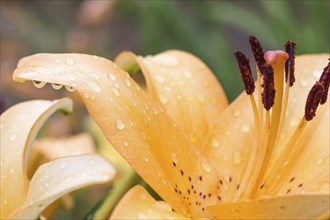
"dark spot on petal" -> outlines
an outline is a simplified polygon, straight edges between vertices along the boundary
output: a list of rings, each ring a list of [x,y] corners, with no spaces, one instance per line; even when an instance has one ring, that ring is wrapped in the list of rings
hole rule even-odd
[[[303,183],[301,183],[297,186],[300,187],[304,186],[303,185]]]
[[[183,177],[184,175],[184,173],[182,169],[181,168],[180,172]]]
[[[237,191],[240,187],[240,185],[237,185]]]
[[[176,167],[176,163],[174,162],[172,162],[173,166]]]
[[[285,206],[280,206],[280,209],[284,210],[285,208]]]
[[[290,180],[290,182],[293,182],[295,179],[295,177],[292,177]]]
[[[217,196],[218,200],[221,201],[221,197],[219,196]]]
[[[291,192],[291,189],[288,189],[286,193],[287,193],[287,194]]]
[[[219,181],[222,186],[223,182],[223,181],[221,180]]]
[[[188,179],[191,183],[192,180],[191,177],[189,175]]]
[[[199,176],[199,180],[202,181],[202,176]]]
[[[232,177],[229,177],[229,182],[232,182]]]
[[[260,186],[260,189],[263,189],[264,185],[264,184]]]

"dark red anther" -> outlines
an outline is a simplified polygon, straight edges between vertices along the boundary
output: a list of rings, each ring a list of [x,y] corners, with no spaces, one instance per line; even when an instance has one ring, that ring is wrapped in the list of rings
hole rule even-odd
[[[322,98],[325,91],[324,87],[323,86],[320,82],[317,81],[312,88],[309,93],[307,99],[305,107],[305,119],[308,121],[312,120],[315,116],[316,115],[316,111],[320,103]]]
[[[285,51],[288,53],[289,57],[286,62],[285,65],[285,73],[286,83],[288,79],[288,74],[290,74],[290,87],[293,86],[293,85],[295,81],[294,71],[295,69],[295,48],[296,44],[294,41],[290,40],[283,46],[285,47]]]
[[[262,75],[264,75],[266,70],[264,69],[265,65],[266,62],[264,58],[264,54],[263,49],[260,43],[256,37],[251,35],[249,37],[249,41],[252,51],[253,51],[253,55],[257,64],[258,67]]]
[[[265,63],[263,69],[264,67],[265,73],[263,79],[263,83],[262,102],[264,106],[264,108],[268,111],[274,104],[275,95],[276,91],[275,92],[274,77],[274,73],[273,69],[270,64]]]
[[[321,76],[319,80],[319,81],[323,86],[325,91],[324,92],[323,97],[322,95],[322,100],[320,102],[321,105],[325,103],[327,100],[329,88],[330,80],[330,61],[326,67],[325,67]]]
[[[251,69],[249,63],[249,58],[248,58],[240,51],[235,51],[234,54],[236,58],[241,75],[240,73],[240,75],[244,85],[244,89],[247,94],[249,95],[253,94],[253,93],[255,89],[254,79],[253,78]]]

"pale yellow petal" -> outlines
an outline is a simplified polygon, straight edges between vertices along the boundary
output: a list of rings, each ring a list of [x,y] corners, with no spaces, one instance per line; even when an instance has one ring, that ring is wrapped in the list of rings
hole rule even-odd
[[[127,52],[121,53],[116,59],[116,63],[125,70],[129,71],[138,67],[142,70],[147,84],[148,92],[152,97],[155,100],[163,106],[174,121],[185,131],[189,132],[190,138],[197,146],[201,146],[204,138],[209,131],[211,125],[220,114],[228,105],[227,99],[221,86],[211,71],[200,59],[189,53],[177,50],[169,50],[156,55],[143,57]]]
[[[195,216],[205,215],[203,208],[218,201],[217,195],[219,182],[212,166],[196,147],[189,141],[189,137],[176,126],[160,105],[153,101],[124,71],[108,60],[98,57],[79,54],[37,54],[21,60],[14,74],[14,79],[18,80],[29,79],[62,84],[74,87],[80,94],[88,110],[113,146],[118,150],[146,182],[166,201],[179,213],[191,213]]]
[[[243,202],[219,205],[208,208],[215,217],[219,219],[241,219],[266,220],[281,219],[285,220],[290,219],[315,219],[324,214],[329,212],[329,195],[324,195],[312,194],[310,195],[297,195],[277,197],[269,198],[255,201],[247,202]]]
[[[95,153],[95,147],[94,142],[92,136],[87,133],[82,133],[77,135],[61,138],[45,138],[36,140],[33,144],[33,148],[40,152],[41,154],[49,160],[53,160],[60,157],[67,156],[79,155],[80,154]]]
[[[72,103],[70,99],[65,98],[60,100],[51,101],[39,100],[29,101],[17,104],[9,109],[1,115],[1,219],[6,218],[11,212],[22,204],[27,190],[28,185],[26,169],[30,148],[33,141],[37,133],[49,116],[59,109],[67,111],[71,111]]]
[[[104,158],[95,154],[84,154],[86,155],[81,155],[65,157],[60,158],[42,165],[36,172],[31,181],[27,196],[24,205],[13,213],[10,217],[12,219],[36,219],[41,213],[41,212],[57,199],[68,193],[80,188],[95,184],[104,183],[114,178],[116,172],[114,167]]]
[[[156,201],[143,187],[139,186],[135,186],[127,192],[125,196],[121,200],[116,207],[111,216],[110,219],[116,220],[119,219],[153,219],[151,220],[160,219],[190,219],[172,211],[171,207],[166,203],[162,201]]]

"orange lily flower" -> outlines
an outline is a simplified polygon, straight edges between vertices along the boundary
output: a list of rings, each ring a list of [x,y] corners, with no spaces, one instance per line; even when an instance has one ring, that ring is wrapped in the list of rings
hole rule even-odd
[[[305,55],[297,57],[295,61],[296,84],[289,89],[290,83],[284,80],[285,61],[288,57],[288,53],[276,51],[265,54],[265,66],[274,72],[275,87],[270,75],[271,71],[264,75],[264,92],[262,90],[260,73],[256,83],[257,91],[241,94],[233,103],[228,104],[223,90],[210,70],[201,60],[186,52],[172,50],[153,56],[142,57],[126,52],[118,56],[115,64],[104,58],[81,54],[38,54],[24,58],[19,63],[13,75],[16,81],[34,80],[37,85],[51,83],[56,86],[63,85],[70,90],[74,89],[80,94],[88,110],[111,143],[124,157],[139,174],[162,198],[166,202],[157,202],[142,188],[138,186],[131,189],[121,201],[112,215],[111,219],[132,218],[168,218],[269,219],[316,218],[329,211],[329,105],[323,105],[318,108],[317,116],[312,120],[307,122],[306,115],[310,116],[316,109],[314,104],[303,114],[309,90],[322,73],[323,67],[327,65],[329,54]],[[139,68],[143,71],[148,91],[143,91],[127,72],[134,74]],[[251,90],[251,82],[245,81]],[[272,96],[274,89],[277,95]],[[320,87],[325,86],[323,80]]]
[[[50,162],[46,163],[39,167],[32,177],[31,182],[27,177],[27,165],[29,158],[30,148],[37,133],[46,120],[57,110],[69,112],[72,108],[72,100],[65,98],[64,99],[51,101],[40,100],[36,100],[20,103],[10,108],[1,115],[1,219],[36,219],[49,205],[62,196],[74,190],[91,185],[106,182],[114,178],[115,170],[113,166],[104,158],[95,154],[87,154],[76,156],[72,156],[62,157]]]

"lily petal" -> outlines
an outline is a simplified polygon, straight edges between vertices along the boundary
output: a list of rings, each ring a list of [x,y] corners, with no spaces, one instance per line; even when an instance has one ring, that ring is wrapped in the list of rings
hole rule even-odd
[[[276,219],[315,219],[319,217],[325,213],[329,211],[329,195],[312,195],[299,195],[283,196],[270,198],[248,202],[242,202],[236,203],[224,204],[213,206],[208,208],[211,213],[218,219],[262,219],[267,220]]]
[[[138,66],[143,72],[146,82],[149,94],[159,103],[163,106],[174,121],[185,131],[190,132],[190,138],[197,146],[201,146],[204,138],[209,131],[210,126],[225,108],[228,104],[224,91],[211,71],[200,59],[189,53],[177,50],[169,50],[153,56],[141,57],[129,52],[122,52],[116,59],[116,63],[125,70],[129,72],[132,68],[136,70]]]
[[[284,165],[288,167],[293,166],[291,169],[285,169],[277,173],[278,177],[274,179],[273,186],[280,184],[280,190],[279,187],[269,189],[264,193],[272,195],[274,194],[283,195],[289,191],[293,193],[329,193],[329,185],[330,171],[329,163],[330,148],[329,150],[330,143],[329,136],[330,132],[329,125],[329,102],[319,107],[315,117],[312,121],[308,122],[302,136],[297,140],[298,144],[297,147],[302,150],[291,159],[287,158],[289,161],[284,160],[281,165],[277,160],[281,155],[286,156],[283,150],[287,147],[290,138],[299,125],[299,121],[304,116],[304,108],[309,90],[319,78],[323,69],[327,64],[330,54],[322,54],[318,55],[307,55],[296,57],[296,74],[297,82],[291,89],[287,113],[278,147],[274,153],[268,174],[273,172],[272,168],[276,166]]]
[[[26,169],[31,144],[40,128],[48,118],[50,116],[59,109],[62,109],[66,111],[71,111],[72,107],[72,103],[70,99],[65,98],[60,100],[50,101],[38,100],[23,102],[12,107],[1,115],[1,218],[3,219],[7,217],[11,212],[22,204],[24,200],[28,185]]]
[[[37,140],[33,143],[33,147],[45,156],[49,160],[53,160],[60,157],[67,156],[79,155],[80,154],[95,153],[95,147],[92,136],[87,133],[83,133],[69,137],[57,139],[51,138],[45,138]]]
[[[162,201],[157,201],[141,186],[137,185],[131,189],[126,194],[121,200],[113,212],[110,218],[115,220],[120,219],[189,219],[172,211],[171,207],[166,203]]]
[[[66,194],[74,190],[94,184],[106,182],[114,178],[116,172],[114,167],[104,158],[95,154],[88,154],[83,155],[64,157],[58,159],[47,163],[39,167],[32,179],[24,205],[13,213],[10,217],[12,219],[36,219],[44,209],[57,199]]]
[[[35,80],[62,84],[74,87],[80,94],[88,110],[103,131],[110,142],[125,158],[153,189],[179,213],[185,214],[189,212],[197,216],[201,215],[202,208],[217,202],[218,182],[217,177],[212,166],[181,130],[174,124],[172,119],[165,113],[162,107],[155,102],[121,69],[107,59],[93,56],[78,54],[38,54],[22,59],[14,73],[14,80]],[[205,200],[197,194],[197,189],[206,196]],[[192,165],[191,158],[195,158]],[[192,210],[185,210],[188,206]],[[201,205],[196,205],[198,201]]]

